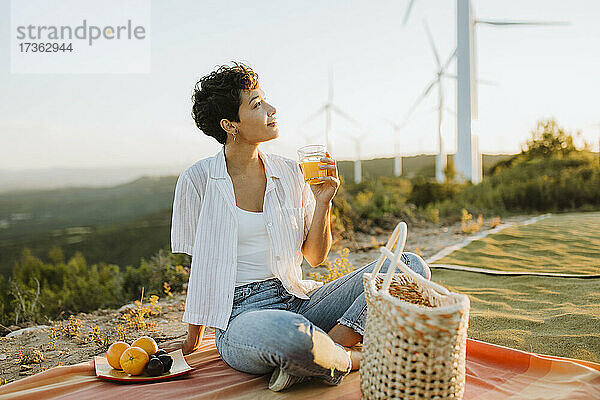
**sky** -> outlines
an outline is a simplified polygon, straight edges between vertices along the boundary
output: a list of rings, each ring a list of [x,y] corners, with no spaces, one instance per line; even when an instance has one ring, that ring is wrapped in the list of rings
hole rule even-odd
[[[0,0],[0,170],[153,166],[173,173],[220,150],[219,144],[196,128],[190,115],[192,90],[196,81],[216,67],[234,60],[245,62],[257,72],[267,100],[277,108],[280,138],[260,145],[263,150],[296,159],[296,149],[303,144],[323,142],[325,119],[322,114],[307,124],[303,122],[327,101],[329,67],[333,71],[334,103],[361,124],[358,129],[334,114],[332,121],[332,153],[337,159],[368,158],[393,156],[395,137],[388,121],[400,122],[427,84],[435,77],[435,62],[422,23],[426,19],[442,60],[448,57],[456,46],[456,0],[416,0],[407,26],[401,26],[408,0],[382,1],[228,1],[221,1],[163,0],[151,2],[151,73],[133,74],[10,74],[10,1]],[[539,119],[553,117],[569,131],[581,131],[580,144],[586,139],[597,152],[600,135],[600,23],[600,1],[582,0],[472,0],[475,16],[482,19],[570,21],[569,26],[501,28],[477,25],[477,66],[479,79],[493,81],[493,85],[479,85],[479,118],[475,125],[482,153],[517,153]],[[401,155],[437,152],[437,92],[433,92],[416,110],[398,136]],[[443,135],[447,153],[454,153],[456,145],[456,82],[450,77],[443,81],[447,110],[444,114]],[[450,63],[449,73],[455,73],[456,62]],[[358,147],[352,138],[364,136]]]

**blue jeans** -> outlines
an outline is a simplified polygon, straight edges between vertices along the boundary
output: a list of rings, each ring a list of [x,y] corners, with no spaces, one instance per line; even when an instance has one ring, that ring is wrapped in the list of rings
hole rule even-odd
[[[287,292],[278,278],[249,283],[235,288],[232,312],[226,331],[215,327],[215,341],[217,350],[223,361],[236,370],[259,375],[271,373],[277,366],[291,375],[319,377],[337,386],[351,370],[351,359],[343,346],[334,342],[327,333],[338,323],[348,326],[358,333],[364,335],[367,308],[363,285],[363,272],[371,273],[376,265],[375,261],[308,293],[309,299],[301,299]],[[402,260],[416,272],[429,278],[429,270],[422,260],[409,253],[402,253]],[[390,262],[386,259],[380,271],[385,273]]]

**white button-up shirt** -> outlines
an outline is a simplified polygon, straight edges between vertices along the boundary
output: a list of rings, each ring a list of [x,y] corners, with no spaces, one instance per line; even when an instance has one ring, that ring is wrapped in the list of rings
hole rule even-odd
[[[174,198],[171,231],[171,245],[173,253],[185,253],[192,256],[192,261],[182,322],[213,327],[226,330],[231,313],[237,269],[237,250],[238,224],[233,183],[227,171],[224,148],[214,156],[200,160],[182,172],[177,181]],[[303,280],[301,265],[303,257],[301,247],[306,238],[311,224],[315,206],[314,196],[296,161],[272,154],[265,154],[259,150],[259,155],[265,167],[267,181],[263,208],[271,253],[272,273],[281,281],[288,292],[300,298],[308,299],[307,293],[324,284],[313,280]]]

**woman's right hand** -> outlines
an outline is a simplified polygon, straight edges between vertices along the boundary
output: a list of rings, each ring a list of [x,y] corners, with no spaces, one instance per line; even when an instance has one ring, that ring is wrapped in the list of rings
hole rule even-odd
[[[181,349],[184,355],[187,355],[197,350],[192,347],[194,346],[189,345],[187,339],[185,340],[172,340],[161,344],[159,347],[164,350],[168,353]]]
[[[185,340],[174,340],[166,342],[162,344],[161,348],[168,352],[175,351],[181,349],[184,355],[187,355],[197,350],[200,346],[200,344],[204,334],[206,326],[204,325],[200,325],[188,324],[188,331],[187,336]]]

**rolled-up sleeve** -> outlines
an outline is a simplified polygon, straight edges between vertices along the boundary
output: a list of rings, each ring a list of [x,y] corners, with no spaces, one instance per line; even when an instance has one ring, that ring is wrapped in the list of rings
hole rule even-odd
[[[173,253],[185,253],[191,256],[193,248],[197,225],[201,207],[201,197],[198,191],[194,186],[186,171],[179,176],[175,189],[172,214],[171,237],[171,248]]]

